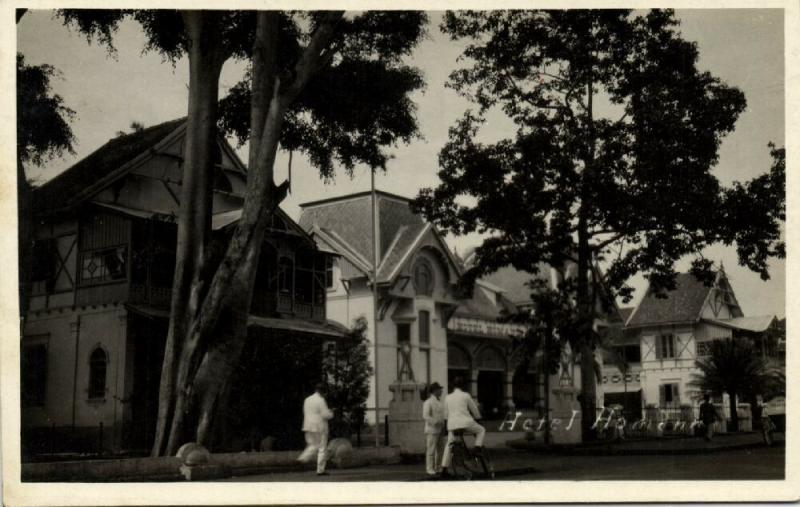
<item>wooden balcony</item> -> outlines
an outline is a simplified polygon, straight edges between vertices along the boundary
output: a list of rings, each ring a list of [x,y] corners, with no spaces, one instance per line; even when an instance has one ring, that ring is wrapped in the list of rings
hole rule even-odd
[[[170,308],[171,300],[172,289],[165,287],[158,287],[146,284],[139,284],[134,283],[130,284],[128,301],[132,303],[143,304],[154,307],[163,308]]]

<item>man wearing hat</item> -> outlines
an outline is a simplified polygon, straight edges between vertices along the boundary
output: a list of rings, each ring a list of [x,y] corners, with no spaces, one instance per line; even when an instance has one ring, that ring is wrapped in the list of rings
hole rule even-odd
[[[444,409],[441,399],[443,388],[439,383],[435,382],[429,386],[429,396],[425,401],[423,405],[423,418],[425,422],[424,431],[426,438],[426,470],[428,475],[432,476],[437,474],[440,468],[443,451]]]

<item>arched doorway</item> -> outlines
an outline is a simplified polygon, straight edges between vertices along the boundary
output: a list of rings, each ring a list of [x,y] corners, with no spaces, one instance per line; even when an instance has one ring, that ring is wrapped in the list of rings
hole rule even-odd
[[[478,371],[477,382],[477,397],[480,404],[483,418],[487,420],[495,420],[502,419],[504,415],[503,403],[504,397],[506,362],[501,352],[494,347],[485,347],[477,354],[476,365]]]
[[[447,352],[448,356],[448,390],[453,391],[455,380],[459,377],[463,378],[468,384],[471,379],[471,373],[472,367],[470,355],[465,349],[460,346],[453,344],[448,344]],[[469,391],[469,386],[465,386],[468,393]]]

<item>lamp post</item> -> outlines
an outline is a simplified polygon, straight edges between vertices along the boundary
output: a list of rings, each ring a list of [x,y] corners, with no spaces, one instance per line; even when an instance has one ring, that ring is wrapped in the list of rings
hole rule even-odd
[[[380,444],[378,427],[380,420],[379,398],[378,353],[378,297],[377,276],[379,248],[378,241],[378,231],[377,208],[375,181],[375,168],[371,167],[372,228],[373,257],[372,276],[373,312],[373,336],[374,358],[374,374],[375,378],[374,387],[375,391],[374,395],[375,409],[375,445],[377,448]]]

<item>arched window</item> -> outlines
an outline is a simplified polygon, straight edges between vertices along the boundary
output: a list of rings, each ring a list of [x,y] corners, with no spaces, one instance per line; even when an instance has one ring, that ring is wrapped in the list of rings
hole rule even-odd
[[[106,389],[106,375],[108,359],[106,352],[98,345],[92,353],[90,357],[89,387],[88,392],[89,398],[104,398]]]
[[[414,266],[414,275],[413,279],[416,292],[419,295],[424,295],[428,296],[432,295],[434,283],[434,278],[432,266],[428,260],[420,257],[416,262]]]

